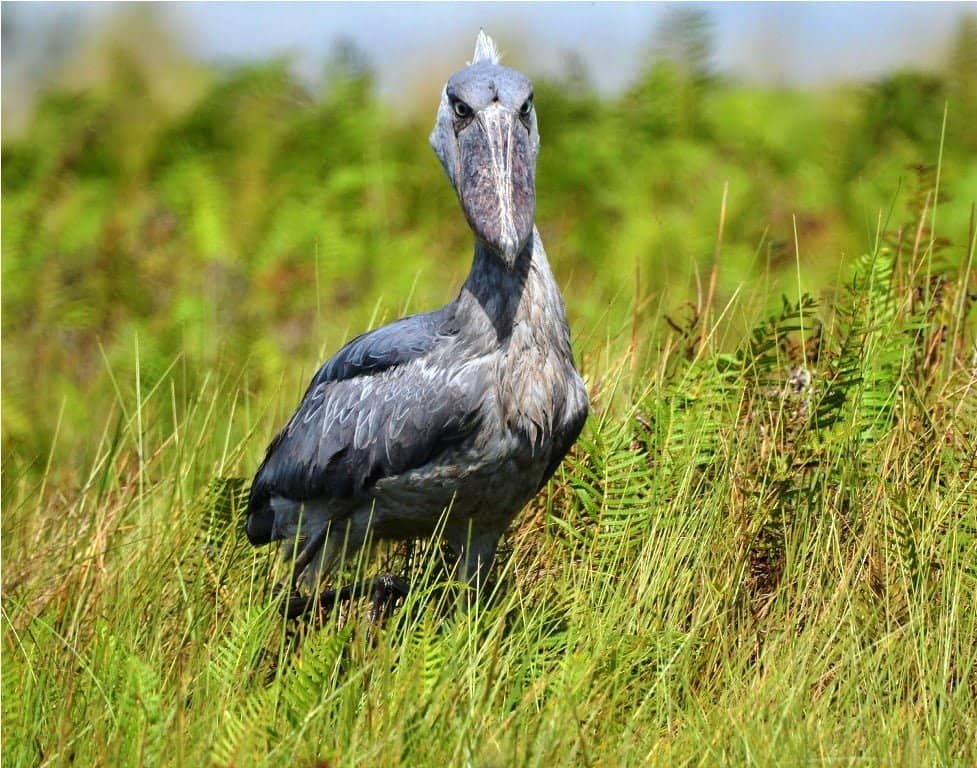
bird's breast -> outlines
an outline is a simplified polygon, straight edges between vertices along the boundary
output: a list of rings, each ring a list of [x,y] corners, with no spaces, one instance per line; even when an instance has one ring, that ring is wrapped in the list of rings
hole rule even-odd
[[[519,323],[514,326],[509,343],[499,358],[496,376],[498,397],[501,413],[501,423],[528,446],[531,457],[546,446],[554,431],[554,424],[559,417],[566,399],[568,375],[574,373],[565,358],[540,329],[529,323]]]

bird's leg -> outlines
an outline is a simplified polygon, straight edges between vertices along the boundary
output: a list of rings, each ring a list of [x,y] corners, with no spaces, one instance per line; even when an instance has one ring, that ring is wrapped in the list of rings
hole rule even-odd
[[[297,584],[303,572],[309,565],[315,556],[320,552],[329,533],[329,526],[325,525],[308,539],[294,560],[293,565],[291,581],[292,591],[297,591]]]
[[[457,547],[456,578],[478,591],[484,586],[488,578],[495,555],[498,543],[499,535],[494,533],[490,533],[477,536],[470,535],[461,547]]]
[[[469,531],[467,537],[461,541],[449,542],[449,548],[456,554],[453,577],[466,586],[459,596],[463,610],[470,610],[478,596],[485,588],[497,548],[500,535],[494,532],[487,532],[476,535]]]
[[[308,612],[312,606],[313,598],[302,595],[298,588],[298,582],[305,570],[324,545],[328,532],[328,526],[324,526],[306,541],[292,562],[292,567],[287,588],[285,578],[272,589],[274,598],[287,589],[289,594],[287,602],[283,604],[280,610],[286,618],[295,618]]]

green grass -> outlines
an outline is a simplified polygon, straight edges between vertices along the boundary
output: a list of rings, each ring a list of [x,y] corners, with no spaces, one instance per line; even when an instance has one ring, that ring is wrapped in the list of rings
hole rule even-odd
[[[961,34],[959,65],[942,74],[898,73],[868,86],[815,94],[751,88],[715,78],[694,81],[659,61],[621,98],[600,98],[579,79],[535,83],[543,136],[537,218],[567,303],[578,359],[593,399],[593,414],[567,461],[511,528],[487,592],[465,613],[445,586],[437,545],[385,546],[344,569],[343,579],[388,568],[409,576],[414,590],[385,625],[370,626],[364,600],[325,617],[322,628],[281,620],[271,590],[282,569],[274,553],[247,546],[240,500],[269,440],[290,414],[316,364],[364,328],[449,301],[466,268],[471,238],[426,140],[434,103],[418,119],[394,120],[372,91],[368,73],[337,71],[323,94],[308,94],[281,62],[218,73],[177,60],[156,65],[187,80],[183,104],[137,52],[111,46],[104,80],[83,91],[49,90],[21,136],[3,135],[2,757],[5,765],[343,766],[977,765],[977,243],[977,89],[967,57],[977,46],[971,21]]]
[[[369,626],[364,602],[328,617],[322,629],[282,622],[270,594],[274,558],[247,545],[240,524],[240,476],[251,472],[272,424],[240,379],[208,380],[189,397],[178,397],[179,362],[148,388],[120,380],[112,416],[96,436],[92,464],[69,479],[53,464],[39,478],[7,478],[4,518],[3,758],[9,765],[649,765],[971,765],[977,758],[977,553],[977,451],[971,244],[965,270],[939,284],[926,272],[927,250],[900,256],[884,248],[858,261],[836,307],[791,304],[763,319],[733,352],[720,352],[696,331],[670,334],[654,366],[634,372],[627,358],[595,381],[595,412],[568,462],[512,529],[493,590],[466,613],[445,605],[435,556],[424,547],[412,559],[413,592],[386,625]],[[403,567],[403,550],[380,549],[388,567]],[[803,365],[811,384],[792,388],[787,376]],[[359,569],[370,573],[382,565],[376,558]]]

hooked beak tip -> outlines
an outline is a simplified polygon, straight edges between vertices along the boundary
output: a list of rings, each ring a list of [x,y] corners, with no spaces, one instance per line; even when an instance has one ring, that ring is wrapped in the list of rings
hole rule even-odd
[[[510,269],[514,266],[520,251],[519,243],[513,239],[508,238],[499,243],[501,254],[505,263]]]

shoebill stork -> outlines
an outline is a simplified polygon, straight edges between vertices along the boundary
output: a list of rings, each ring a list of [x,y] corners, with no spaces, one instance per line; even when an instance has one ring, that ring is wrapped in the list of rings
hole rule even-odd
[[[283,541],[285,556],[292,564],[292,595],[300,581],[314,587],[343,557],[350,557],[369,539],[406,540],[440,534],[458,559],[458,577],[475,585],[486,580],[499,540],[517,513],[548,481],[581,431],[588,412],[588,395],[574,364],[563,301],[535,225],[535,171],[539,140],[532,84],[523,74],[500,65],[494,41],[480,32],[471,64],[450,77],[444,88],[430,142],[458,196],[475,241],[472,268],[456,299],[438,310],[406,317],[353,339],[317,371],[294,415],[272,442],[251,486],[245,531],[254,546]]]

